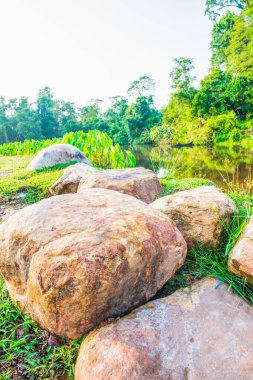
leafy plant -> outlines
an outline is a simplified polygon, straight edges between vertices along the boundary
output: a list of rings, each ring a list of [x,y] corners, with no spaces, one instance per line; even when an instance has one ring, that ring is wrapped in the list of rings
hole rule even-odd
[[[92,130],[86,133],[81,131],[77,132],[72,132],[64,135],[62,139],[42,140],[26,140],[22,143],[18,142],[0,145],[0,154],[13,156],[18,155],[36,154],[42,149],[55,144],[61,144],[61,143],[74,145],[84,153],[90,160],[94,166],[105,168],[113,168],[132,167],[136,166],[136,160],[134,155],[130,151],[122,149],[118,143],[114,145],[112,140],[106,133],[96,130]]]

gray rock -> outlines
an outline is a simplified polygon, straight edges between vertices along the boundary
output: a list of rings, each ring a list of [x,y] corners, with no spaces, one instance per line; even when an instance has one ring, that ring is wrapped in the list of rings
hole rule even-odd
[[[84,163],[77,163],[77,164],[69,166],[69,167],[65,169],[62,176],[50,187],[49,191],[51,195],[56,195],[70,193],[76,193],[81,179],[86,175],[92,173],[97,172],[97,169],[96,169],[91,166]]]
[[[227,285],[211,278],[206,278],[187,288],[179,290],[169,297],[150,302],[123,318],[90,334],[84,341],[81,347],[77,361],[75,372],[75,380],[185,380],[253,380],[253,309],[237,295],[228,289]]]
[[[37,170],[42,169],[47,167],[51,167],[57,164],[61,164],[70,162],[75,161],[84,163],[88,165],[91,165],[90,161],[86,157],[80,150],[73,146],[68,144],[56,144],[41,150],[28,166],[27,165],[27,170]]]

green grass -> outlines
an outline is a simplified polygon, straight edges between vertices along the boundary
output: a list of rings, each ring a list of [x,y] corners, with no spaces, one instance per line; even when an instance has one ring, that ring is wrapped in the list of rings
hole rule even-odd
[[[64,339],[54,338],[46,331],[41,329],[31,318],[23,315],[10,298],[2,280],[0,280],[0,380],[21,379],[29,378],[31,380],[44,379],[60,379],[62,375],[68,376],[63,379],[73,380],[74,366],[81,341],[68,342]],[[177,272],[170,282],[165,285],[159,292],[156,297],[165,297],[179,288],[189,286],[197,279],[211,275],[225,282],[247,301],[253,303],[253,287],[229,272],[227,265],[228,258],[232,248],[239,237],[249,217],[253,212],[253,196],[236,193],[230,193],[239,208],[239,215],[235,217],[229,228],[224,228],[224,233],[222,241],[218,248],[212,251],[206,250],[200,247],[190,251],[184,264]],[[14,198],[18,200],[18,195],[21,191],[25,191],[25,197],[22,201],[26,203],[33,203],[48,195],[48,189],[51,185],[62,173],[64,166],[58,166],[50,169],[37,172],[28,172],[24,169],[31,160],[31,156],[23,156],[22,158],[0,157],[0,170],[13,170],[13,173],[0,178],[0,195],[7,203]],[[214,185],[211,181],[200,179],[188,179],[178,180],[167,177],[161,180],[163,188],[163,195],[172,193],[178,190],[183,190],[205,185]]]
[[[50,187],[62,174],[64,169],[68,166],[74,163],[74,162],[66,164],[57,165],[53,167],[37,171],[28,171],[25,169],[29,162],[32,160],[33,156],[6,157],[0,156],[0,170],[10,170],[13,172],[0,176],[0,201],[7,202],[14,199],[18,202],[24,202],[28,204],[36,202],[48,196],[49,195],[48,191]],[[24,198],[20,197],[23,193]]]
[[[23,315],[11,300],[4,284],[0,279],[0,307],[1,311],[0,316],[0,362],[1,372],[0,379],[12,379],[12,376],[19,376],[24,379],[23,375],[30,379],[56,379],[56,376],[67,374],[69,379],[73,380],[73,371],[75,362],[80,344],[80,342],[75,341],[67,342],[59,338],[50,339],[50,334],[40,329],[32,319]]]
[[[174,191],[179,191],[186,190],[202,186],[212,186],[215,184],[211,181],[206,179],[197,178],[193,178],[177,179],[169,177],[165,177],[161,179],[160,179],[163,189],[161,196],[164,196],[176,192]]]

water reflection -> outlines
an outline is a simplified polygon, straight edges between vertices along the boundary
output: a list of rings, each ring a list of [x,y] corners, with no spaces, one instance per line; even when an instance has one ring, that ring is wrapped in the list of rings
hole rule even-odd
[[[165,146],[159,146],[153,147],[149,145],[144,145],[131,148],[137,159],[137,165],[152,169],[157,172],[166,170],[166,172],[177,178],[196,177],[209,179],[216,183],[219,187],[227,188],[232,181],[237,181],[241,184],[250,179],[251,172],[253,168],[253,149],[246,149],[238,146],[234,147],[218,147],[210,148],[197,146],[190,148],[173,148]]]

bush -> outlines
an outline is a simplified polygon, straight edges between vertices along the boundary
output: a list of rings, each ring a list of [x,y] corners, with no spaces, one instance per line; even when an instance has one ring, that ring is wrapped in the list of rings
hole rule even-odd
[[[158,143],[170,143],[172,139],[172,132],[168,125],[162,125],[161,126],[157,126],[153,127],[150,131],[150,137],[153,142]]]
[[[114,145],[112,140],[106,133],[94,130],[85,133],[81,131],[77,132],[72,132],[64,135],[62,139],[42,140],[26,140],[22,143],[18,142],[0,145],[0,154],[5,155],[23,155],[36,154],[42,149],[54,144],[58,144],[62,143],[74,145],[84,153],[90,160],[94,166],[105,168],[111,168],[134,167],[136,166],[136,160],[134,155],[130,151],[122,149],[119,144]]]
[[[211,117],[206,123],[206,128],[210,130],[211,135],[213,142],[218,142],[229,141],[234,142],[238,141],[242,139],[241,132],[239,126],[240,123],[234,111],[232,111],[226,114],[222,114],[215,117]]]

